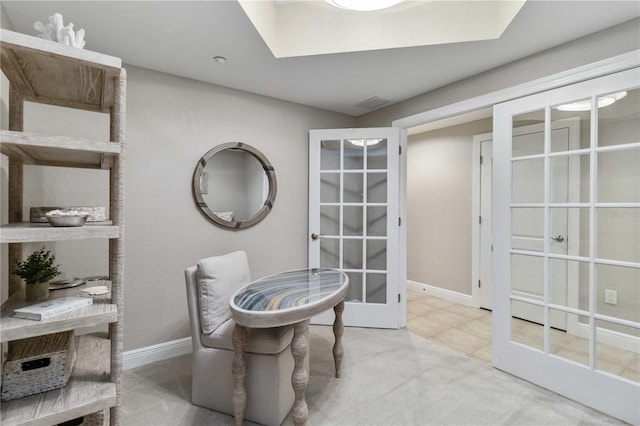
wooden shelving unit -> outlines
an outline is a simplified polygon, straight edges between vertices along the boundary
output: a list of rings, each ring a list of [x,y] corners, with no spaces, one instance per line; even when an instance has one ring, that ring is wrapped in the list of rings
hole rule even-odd
[[[0,425],[53,425],[109,408],[111,425],[121,425],[124,269],[124,158],[126,75],[119,58],[66,46],[53,42],[5,30],[0,30],[1,69],[10,82],[9,103],[9,130],[0,130],[0,151],[9,157],[8,195],[9,223],[0,227],[0,243],[8,243],[10,262],[23,258],[22,243],[101,238],[109,240],[109,278],[111,282],[111,303],[99,303],[43,321],[31,321],[13,317],[13,309],[24,305],[22,283],[14,277],[10,277],[9,300],[3,305],[0,320],[0,341],[5,342],[109,323],[108,337],[82,336],[77,340],[77,360],[69,383],[64,388],[1,403]],[[55,228],[45,224],[23,223],[23,164],[110,170],[110,192],[109,221],[70,228]],[[98,141],[23,132],[23,103],[28,101],[110,114],[110,141]]]

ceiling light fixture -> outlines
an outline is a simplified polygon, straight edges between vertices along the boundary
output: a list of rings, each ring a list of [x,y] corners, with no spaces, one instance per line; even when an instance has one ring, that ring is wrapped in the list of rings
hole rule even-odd
[[[356,146],[363,147],[365,144],[365,139],[347,139],[350,143]],[[368,146],[372,146],[377,144],[381,142],[383,139],[366,139],[366,145]]]
[[[218,63],[223,64],[227,62],[227,58],[222,56],[215,56],[213,59],[214,61]]]
[[[591,108],[591,100],[584,100],[556,106],[556,109],[563,111],[589,111]],[[599,97],[597,102],[598,104],[598,108],[606,107],[623,98],[627,95],[626,91],[616,93]]]
[[[357,11],[373,11],[385,9],[391,7],[404,1],[405,0],[324,0],[333,6],[344,9],[352,10]]]

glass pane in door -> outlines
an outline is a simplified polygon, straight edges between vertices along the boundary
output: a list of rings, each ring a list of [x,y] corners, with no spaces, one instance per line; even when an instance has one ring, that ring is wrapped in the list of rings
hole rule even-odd
[[[552,132],[552,138],[550,150],[551,153],[563,152],[589,148],[591,144],[590,134],[591,134],[591,98],[583,98],[570,102],[564,102],[559,105],[555,105],[551,107],[550,112],[551,121],[552,125],[574,121],[578,124],[577,128],[571,127],[562,127],[562,132]],[[566,140],[572,140],[574,137],[578,139],[577,143],[567,144]],[[572,133],[577,131],[578,135]]]
[[[512,271],[511,282],[512,292],[517,293],[522,296],[529,297],[533,299],[538,299],[544,297],[544,258],[539,256],[530,256],[513,254],[511,258]]]
[[[333,206],[320,206],[320,234],[326,236],[340,236],[340,206]]]
[[[340,268],[340,240],[337,238],[322,238],[320,241],[320,266],[328,268]]]
[[[512,157],[514,158],[526,156],[544,154],[544,129],[537,129],[534,131],[528,131],[520,132],[515,129],[525,127],[529,128],[533,125],[545,122],[545,113],[543,109],[512,117],[513,127],[514,129],[512,141]]]
[[[320,199],[321,203],[340,203],[340,174],[333,172],[322,172],[320,175],[321,178],[320,183]]]
[[[541,252],[544,251],[544,208],[512,208],[512,249],[517,250],[524,250]]]
[[[386,206],[368,206],[367,209],[367,236],[381,236],[383,237],[387,235],[387,210]]]
[[[598,147],[610,147],[616,145],[635,143],[639,142],[638,137],[640,133],[640,121],[637,116],[640,111],[640,89],[635,88],[633,89],[621,90],[598,97],[598,103],[603,106],[598,107]],[[610,103],[613,98],[617,98],[616,102]]]
[[[387,180],[386,173],[367,173],[367,203],[386,203],[387,199]]]
[[[321,140],[320,155],[320,170],[340,170],[340,152],[341,154],[340,146],[341,140]]]
[[[632,148],[628,149],[597,153],[597,169],[598,173],[597,192],[597,198],[598,202],[609,203],[613,202],[632,203],[636,203],[640,202],[640,148]]]
[[[349,288],[347,294],[345,298],[345,302],[356,303],[363,303],[363,287],[362,289],[363,281],[363,274],[360,272],[345,271],[349,278]]]
[[[343,236],[362,236],[364,228],[363,219],[363,206],[343,206]]]
[[[550,157],[550,178],[553,183],[550,189],[550,203],[588,203],[590,195],[587,187],[582,184],[590,179],[590,154],[584,154],[580,155],[571,155]]]
[[[549,260],[550,290],[550,303],[566,307],[588,311],[590,306],[589,289],[590,266],[588,262],[553,258]],[[569,287],[570,284],[575,286],[574,290],[575,294],[568,298],[563,290]]]
[[[544,318],[544,308],[540,306],[529,303],[513,300],[511,304],[512,315],[511,326],[511,340],[538,350],[544,350],[544,328],[541,324],[532,322],[522,318],[522,316],[537,317]]]
[[[386,303],[387,294],[386,293],[386,274],[368,273],[366,274],[367,286],[366,299],[367,303],[375,303],[382,304]]]
[[[367,144],[367,170],[382,169],[387,169],[387,146],[388,144],[386,139],[373,139],[368,141],[371,142],[378,141],[374,144]]]
[[[550,353],[557,357],[588,367],[590,364],[590,339],[588,333],[577,335],[558,330],[550,329]],[[558,314],[566,315],[567,320],[575,324],[577,328],[587,331],[590,325],[589,320],[589,316],[563,312],[551,309],[549,315]]]
[[[367,264],[367,269],[370,270],[385,271],[387,268],[386,260],[387,258],[387,245],[385,240],[377,239],[367,239],[366,244],[367,256],[366,260]]]
[[[364,147],[358,144],[359,139],[346,139],[344,142],[344,170],[364,170]]]
[[[363,269],[363,239],[343,239],[343,246],[344,250],[343,261],[343,269],[355,269],[359,270]]]
[[[344,173],[343,198],[343,203],[362,203],[364,195],[364,173]]]
[[[512,170],[512,203],[542,203],[544,200],[544,158],[529,159],[513,161]]]
[[[602,264],[596,264],[596,275],[597,301],[596,312],[614,318],[640,323],[640,312],[638,309],[638,300],[640,300],[640,268],[627,267]]]
[[[596,252],[598,258],[620,261],[624,261],[640,263],[640,208],[632,207],[603,207],[595,209],[596,213],[597,230],[596,241]]]
[[[632,350],[633,347],[622,348],[614,345],[606,339],[606,333],[601,333],[597,335],[596,354],[596,369],[630,380],[637,383],[640,382],[640,354]],[[635,328],[603,320],[597,320],[596,325],[599,330],[608,330],[628,336],[632,336],[636,339],[640,339],[640,329]]]

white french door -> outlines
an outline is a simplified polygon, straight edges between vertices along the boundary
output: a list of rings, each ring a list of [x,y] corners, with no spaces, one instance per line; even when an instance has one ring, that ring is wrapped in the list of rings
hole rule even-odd
[[[637,68],[497,105],[494,110],[493,189],[493,364],[498,368],[633,424],[640,423],[639,399],[640,332],[640,151],[640,74]],[[553,144],[552,122],[579,117],[581,125],[579,146]],[[528,149],[523,150],[515,133],[522,123],[544,123],[543,143],[529,142]],[[572,296],[561,298],[556,297],[557,286],[567,286],[566,271],[573,271],[578,280]],[[578,233],[579,237],[568,241],[570,249],[558,246],[558,222]],[[541,326],[533,326],[513,317],[524,308],[543,320]],[[553,317],[566,317],[574,336],[553,329]],[[543,237],[536,242],[519,239],[522,230],[539,229]],[[562,171],[570,164],[579,165],[579,177]],[[579,187],[573,196],[566,190],[572,185]],[[557,182],[560,171],[569,182]]]
[[[405,286],[400,287],[400,231],[399,192],[400,142],[405,132],[396,128],[371,128],[367,129],[338,129],[310,130],[309,173],[309,267],[329,267],[341,269],[350,277],[349,289],[345,300],[344,323],[348,326],[395,328],[400,326],[399,305],[404,296]],[[330,312],[313,318],[314,323],[332,324],[334,315]]]

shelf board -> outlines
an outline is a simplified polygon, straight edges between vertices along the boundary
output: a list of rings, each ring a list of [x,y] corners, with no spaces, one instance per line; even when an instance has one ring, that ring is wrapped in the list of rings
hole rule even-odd
[[[120,143],[94,141],[60,136],[50,136],[33,133],[20,132],[16,131],[0,130],[0,151],[9,157],[18,157],[23,163],[47,166],[56,166],[106,169],[111,166],[113,157],[120,154],[121,148]]]
[[[1,61],[2,70],[13,86],[23,93],[26,100],[66,107],[95,111],[108,112],[113,103],[115,88],[115,78],[119,76],[121,67],[121,60],[115,57],[68,46],[55,42],[2,29],[0,33]]]
[[[37,321],[13,317],[13,310],[17,308],[31,304],[23,301],[15,302],[10,298],[2,307],[2,314],[0,318],[0,342],[4,342],[59,332],[71,330],[81,327],[90,327],[102,324],[111,323],[117,321],[117,305],[106,303],[97,303],[43,320]]]
[[[0,423],[4,426],[15,425],[42,426],[56,424],[80,417],[114,406],[116,402],[116,384],[109,381],[110,344],[109,340],[91,335],[77,337],[77,351],[76,362],[69,382],[63,388],[4,402],[2,402],[1,418]]]
[[[0,226],[0,243],[13,243],[34,242],[57,241],[91,239],[113,239],[119,237],[119,227],[111,224],[110,220],[105,222],[91,222],[79,227],[53,227],[48,224],[38,223],[13,223]]]

